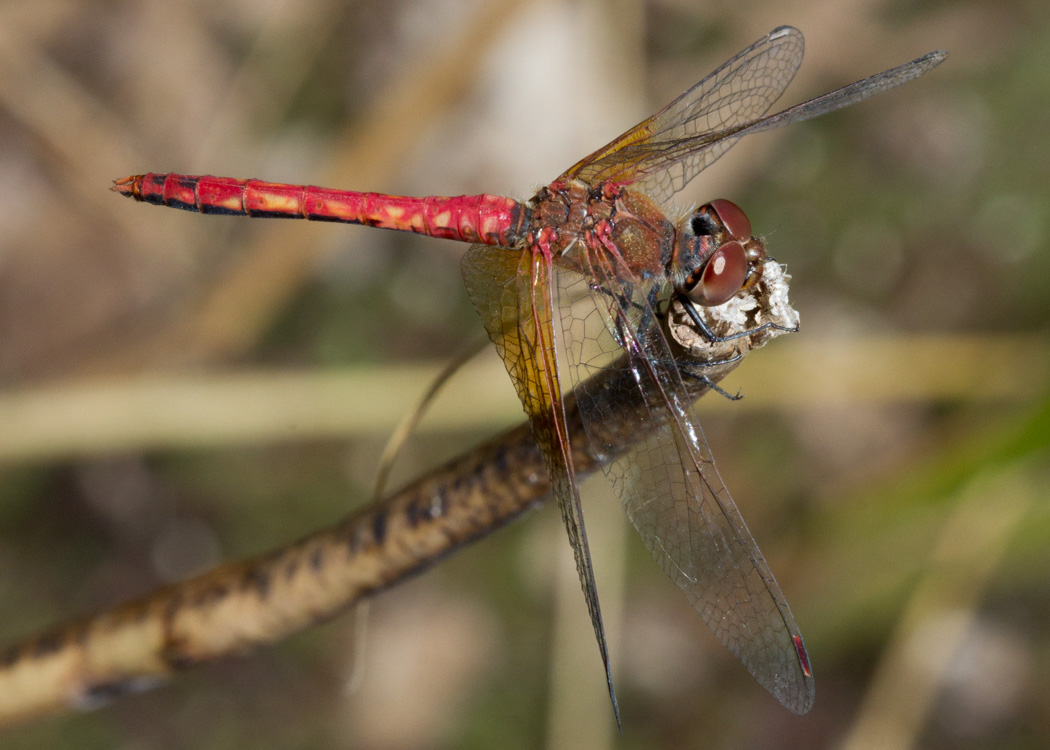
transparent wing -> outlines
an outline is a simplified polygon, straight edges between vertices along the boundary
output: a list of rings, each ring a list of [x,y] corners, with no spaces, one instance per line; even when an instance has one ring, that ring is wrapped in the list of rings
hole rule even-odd
[[[631,276],[627,269],[610,267],[616,262],[605,254],[591,253],[594,280],[586,280],[568,271],[560,275],[559,292],[563,298],[578,294],[580,285],[589,286],[593,307],[561,306],[569,369],[576,386],[603,369],[623,366],[631,377],[613,378],[608,382],[641,389],[645,406],[630,410],[638,440],[625,454],[620,446],[604,442],[602,425],[618,401],[614,392],[589,397],[586,389],[576,388],[578,403],[593,451],[615,457],[605,469],[646,547],[726,648],[741,660],[757,681],[794,713],[806,713],[814,701],[814,682],[799,629],[769,568],[720,477],[667,342],[655,322],[645,286],[619,282]],[[638,401],[625,393],[623,404]]]
[[[801,64],[804,48],[802,32],[784,25],[774,30],[732,58],[660,111],[570,168],[562,177],[580,179],[591,184],[609,181],[625,184],[643,181],[645,190],[660,202],[670,197],[732,146],[736,139],[707,137],[739,124],[751,121],[765,113],[787,88]],[[680,142],[705,147],[665,154],[663,150]]]
[[[465,253],[462,270],[467,289],[491,339],[504,362],[531,423],[535,439],[546,459],[552,482],[552,491],[557,500],[575,557],[577,570],[602,658],[617,724],[620,720],[612,679],[606,640],[575,473],[557,366],[558,348],[553,320],[553,287],[551,262],[541,254],[478,244]]]
[[[661,111],[571,168],[563,177],[576,177],[594,185],[606,181],[637,187],[663,203],[744,136],[816,117],[859,102],[914,79],[942,62],[948,53],[936,51],[772,115],[762,117],[791,80],[802,58],[802,35],[795,28],[781,27],[749,47]]]
[[[939,49],[909,62],[873,75],[779,112],[745,124],[728,128],[717,134],[720,138],[737,138],[813,118],[858,103],[878,94],[886,92],[916,78],[934,68],[946,59],[948,53]]]

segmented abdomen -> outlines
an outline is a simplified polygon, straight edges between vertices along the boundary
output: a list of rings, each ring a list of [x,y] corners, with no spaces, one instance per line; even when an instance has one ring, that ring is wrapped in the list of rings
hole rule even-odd
[[[254,217],[291,218],[361,224],[463,241],[507,246],[515,243],[522,231],[524,206],[516,200],[487,194],[449,197],[410,197],[337,190],[307,186],[220,177],[150,173],[121,179],[114,184],[114,190],[140,201],[210,214],[248,215]]]

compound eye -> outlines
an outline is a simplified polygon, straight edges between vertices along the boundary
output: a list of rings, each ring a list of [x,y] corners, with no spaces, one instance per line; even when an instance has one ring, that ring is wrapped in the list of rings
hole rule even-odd
[[[719,217],[732,238],[744,242],[751,238],[751,224],[745,213],[737,205],[726,199],[718,199],[710,202],[710,206]]]
[[[686,292],[686,296],[695,303],[705,306],[714,306],[723,304],[733,297],[741,288],[748,275],[748,263],[743,245],[736,241],[730,241],[720,246],[708,259],[701,270],[697,283]]]

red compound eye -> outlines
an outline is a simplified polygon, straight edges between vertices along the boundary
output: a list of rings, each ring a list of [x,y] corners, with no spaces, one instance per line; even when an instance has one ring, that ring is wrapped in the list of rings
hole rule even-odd
[[[694,287],[687,292],[689,299],[698,304],[705,306],[713,306],[723,304],[735,295],[741,288],[747,276],[748,264],[744,247],[740,242],[731,241],[722,245],[708,258]]]
[[[751,223],[743,211],[737,205],[726,199],[718,199],[710,202],[710,206],[719,217],[732,238],[744,242],[751,238]]]

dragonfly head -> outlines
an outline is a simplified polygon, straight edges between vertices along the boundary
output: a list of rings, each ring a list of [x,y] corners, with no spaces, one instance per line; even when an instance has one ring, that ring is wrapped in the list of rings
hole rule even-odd
[[[703,306],[715,306],[725,303],[739,292],[754,285],[761,276],[761,265],[766,256],[763,240],[752,236],[750,221],[737,205],[725,199],[718,199],[705,204],[684,218],[678,227],[676,252],[673,262],[676,291],[694,303]]]

